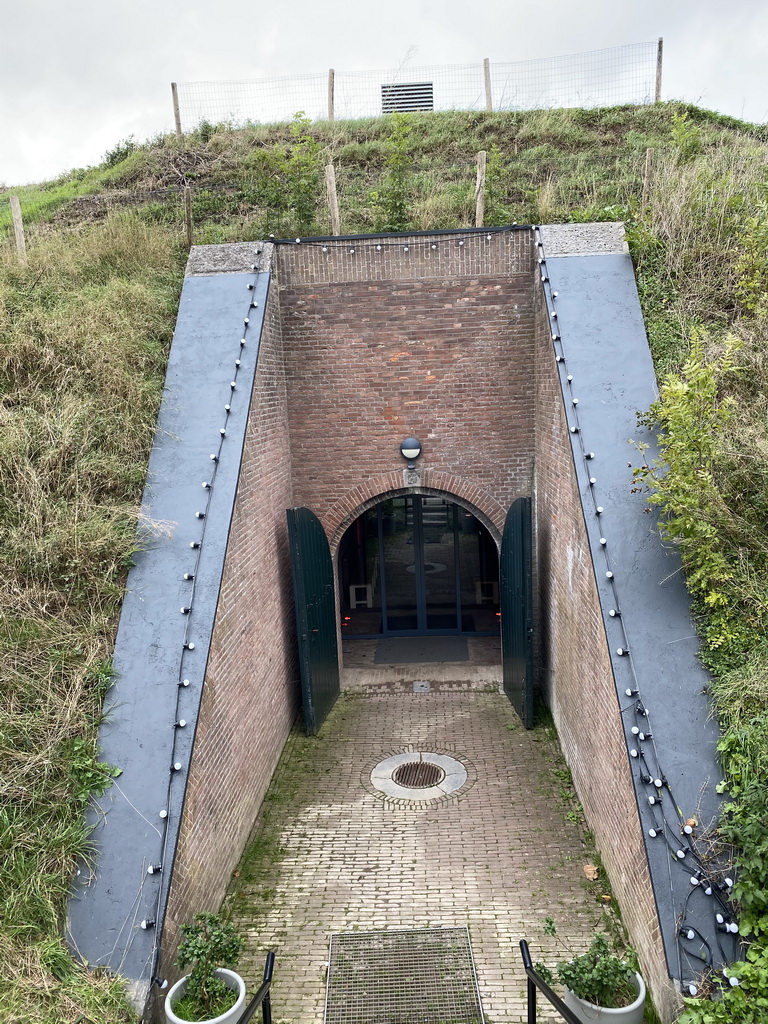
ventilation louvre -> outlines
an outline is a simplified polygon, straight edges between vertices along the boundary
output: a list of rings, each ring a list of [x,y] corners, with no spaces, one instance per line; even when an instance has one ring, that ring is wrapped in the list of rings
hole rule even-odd
[[[382,84],[382,113],[421,111],[434,111],[433,82],[414,83]]]

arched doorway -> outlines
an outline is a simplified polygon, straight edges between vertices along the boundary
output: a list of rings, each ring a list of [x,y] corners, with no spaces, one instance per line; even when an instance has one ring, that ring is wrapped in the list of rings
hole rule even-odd
[[[467,509],[445,497],[407,494],[390,497],[363,512],[347,529],[341,541],[338,554],[342,632],[345,637],[369,638],[388,636],[453,635],[497,635],[499,631],[499,561],[496,543],[484,525]]]

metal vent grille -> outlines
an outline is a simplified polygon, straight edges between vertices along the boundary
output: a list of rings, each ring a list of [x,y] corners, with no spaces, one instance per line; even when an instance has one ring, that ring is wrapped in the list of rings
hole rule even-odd
[[[433,82],[382,84],[382,113],[418,111],[430,111],[434,110],[433,87]]]
[[[325,1015],[325,1024],[484,1024],[468,929],[456,928],[340,933],[331,936]]]

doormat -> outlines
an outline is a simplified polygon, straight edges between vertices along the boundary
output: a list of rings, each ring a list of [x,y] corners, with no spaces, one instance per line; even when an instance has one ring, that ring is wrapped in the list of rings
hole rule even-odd
[[[331,935],[324,1024],[484,1024],[468,928],[464,927],[344,933]]]
[[[418,618],[414,615],[388,615],[388,629],[393,631],[398,630],[416,630],[418,626]],[[448,614],[435,614],[429,613],[427,620],[427,624],[430,629],[443,629],[448,630],[456,628],[456,616]],[[461,627],[463,632],[474,632],[475,628],[474,617],[470,614],[462,614]],[[383,632],[383,620],[378,628]]]
[[[456,636],[422,636],[420,637],[395,637],[382,639],[377,642],[374,658],[374,664],[383,665],[395,665],[429,663],[465,662],[470,659],[466,637]]]

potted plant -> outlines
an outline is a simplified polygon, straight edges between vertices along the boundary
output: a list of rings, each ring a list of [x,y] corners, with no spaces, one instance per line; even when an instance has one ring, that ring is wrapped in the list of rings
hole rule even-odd
[[[173,1024],[188,1024],[194,1022],[209,1024],[237,1024],[244,1010],[246,993],[244,981],[234,970],[238,963],[243,943],[234,926],[225,922],[217,914],[199,913],[191,924],[182,926],[183,939],[179,946],[176,964],[182,969],[191,967],[190,972],[172,987],[166,996],[165,1011],[167,1021]]]
[[[563,1000],[566,1005],[583,1024],[610,1024],[643,1024],[646,987],[634,964],[612,953],[605,935],[597,934],[585,954],[557,963],[554,972],[542,964],[536,964],[535,969],[546,983],[552,985],[555,976],[565,989]],[[546,918],[544,933],[556,937],[557,933],[553,919]],[[634,951],[626,951],[631,960],[635,959]]]

